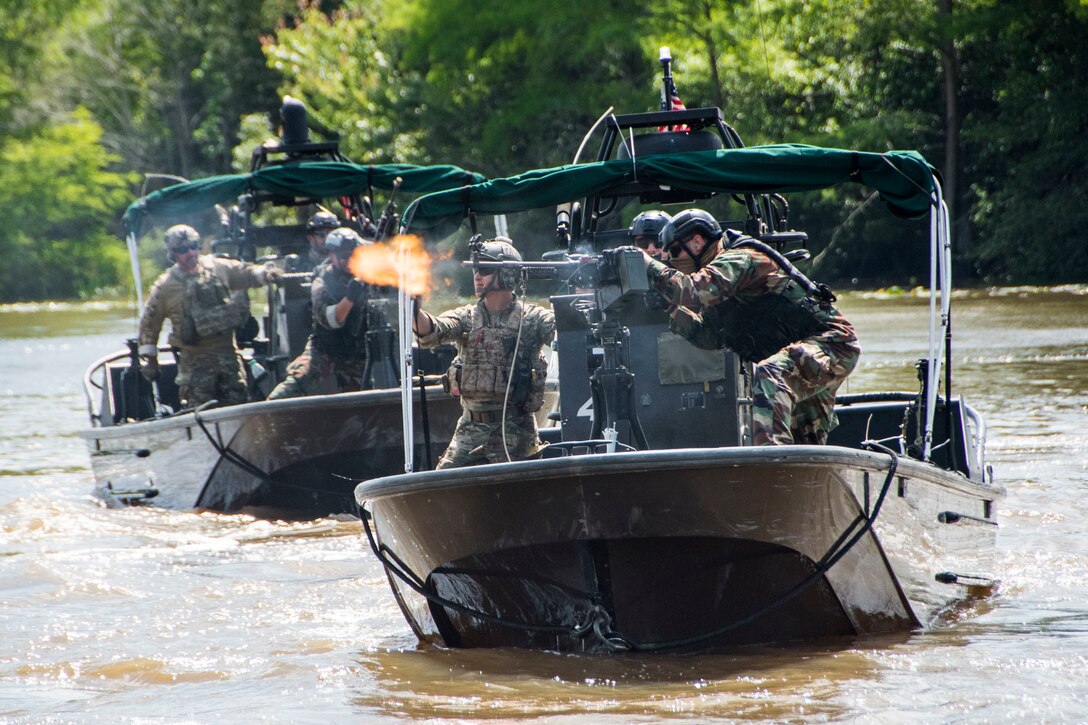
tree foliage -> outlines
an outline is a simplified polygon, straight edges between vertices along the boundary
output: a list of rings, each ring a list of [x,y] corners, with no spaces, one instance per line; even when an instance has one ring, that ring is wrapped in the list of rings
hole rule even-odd
[[[1001,281],[1082,281],[1088,278],[1088,248],[1083,241],[1088,224],[1088,45],[1085,41],[1088,16],[1088,5],[1054,0],[1029,3],[1019,0],[999,3],[981,3],[971,11],[969,43],[965,50],[965,66],[971,74],[987,79],[966,89],[970,107],[963,130],[972,150],[965,175],[971,180],[972,214],[976,232],[977,261],[981,268]]]
[[[274,132],[281,95],[296,95],[308,105],[314,135],[340,139],[342,150],[359,162],[453,163],[494,176],[570,162],[588,127],[610,105],[620,114],[658,107],[658,46],[671,46],[679,92],[688,107],[719,106],[747,143],[798,142],[872,150],[916,148],[947,175],[961,267],[983,279],[1010,281],[1088,280],[1088,252],[1080,242],[1088,221],[1088,4],[1080,0],[662,0],[649,5],[631,0],[594,0],[566,6],[493,0],[185,0],[131,3],[120,0],[23,0],[0,15],[0,152],[4,157],[0,212],[13,221],[0,235],[0,251],[10,260],[0,298],[81,293],[116,281],[119,244],[104,241],[138,182],[116,172],[155,172],[197,177],[245,167],[252,147]],[[793,199],[794,223],[811,234],[818,276],[869,283],[908,282],[925,268],[925,224],[903,226],[860,188],[844,188]],[[71,208],[88,216],[90,227],[71,223]],[[58,275],[64,259],[80,269]],[[69,287],[44,277],[68,277]]]
[[[130,168],[146,172],[165,172],[191,178],[223,172],[229,165],[243,115],[256,111],[272,112],[278,107],[277,88],[280,78],[265,62],[260,43],[261,35],[272,32],[294,4],[286,0],[267,0],[263,2],[232,2],[228,0],[158,0],[152,3],[133,3],[122,0],[100,0],[71,19],[63,44],[64,70],[58,74],[59,93],[66,103],[88,107],[106,130],[104,141]]]
[[[5,223],[0,230],[0,254],[7,262],[0,266],[0,287],[5,301],[19,301],[93,296],[102,286],[117,285],[124,279],[125,250],[110,229],[117,209],[124,204],[131,178],[107,169],[115,160],[101,145],[101,129],[81,110],[71,121],[42,128],[38,133],[0,146],[0,209],[4,210]]]

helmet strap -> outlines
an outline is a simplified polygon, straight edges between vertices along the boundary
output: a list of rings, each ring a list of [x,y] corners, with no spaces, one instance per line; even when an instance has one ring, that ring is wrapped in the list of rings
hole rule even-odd
[[[495,270],[493,274],[490,275],[490,278],[478,297],[482,299],[484,297],[489,293],[493,291],[498,291],[502,289],[500,281],[500,276],[501,270]]]

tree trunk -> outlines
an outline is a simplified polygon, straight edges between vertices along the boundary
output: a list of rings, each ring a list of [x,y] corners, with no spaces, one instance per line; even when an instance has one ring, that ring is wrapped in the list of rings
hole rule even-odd
[[[705,41],[712,86],[716,95],[715,101],[718,107],[724,109],[725,102],[718,64],[718,53],[712,30],[712,5],[708,0],[702,3],[702,12],[705,26],[708,30],[704,37]]]
[[[967,255],[966,242],[968,237],[963,228],[963,223],[958,214],[958,167],[960,124],[958,104],[958,61],[952,24],[953,0],[937,0],[938,10],[938,31],[940,35],[940,48],[941,62],[944,78],[945,132],[945,157],[943,167],[943,196],[949,211],[950,223],[957,232],[956,236],[962,245],[956,250],[958,257],[963,258]]]

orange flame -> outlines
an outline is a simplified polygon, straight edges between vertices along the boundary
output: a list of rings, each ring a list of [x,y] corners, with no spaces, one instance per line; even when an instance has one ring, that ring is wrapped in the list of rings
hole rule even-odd
[[[402,277],[406,279],[408,293],[413,296],[429,294],[431,286],[431,257],[424,247],[422,238],[414,235],[399,235],[384,243],[378,243],[357,247],[349,262],[349,269],[353,275],[363,281],[373,285],[400,287],[402,283]]]

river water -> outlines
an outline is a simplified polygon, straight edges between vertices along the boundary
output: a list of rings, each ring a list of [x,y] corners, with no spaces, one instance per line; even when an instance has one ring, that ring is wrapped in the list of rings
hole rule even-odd
[[[120,347],[134,325],[130,309],[110,305],[0,306],[0,697],[0,722],[384,722],[408,719],[466,722],[501,720],[632,722],[661,721],[1088,722],[1088,465],[1088,287],[980,290],[957,293],[954,304],[954,387],[989,420],[989,460],[1009,496],[999,504],[1000,528],[995,572],[1002,582],[995,596],[946,611],[922,631],[901,636],[715,656],[578,656],[512,651],[447,651],[417,646],[355,521],[330,519],[299,523],[203,512],[107,507],[93,497],[88,454],[75,432],[88,424],[80,379],[88,363]],[[916,389],[913,362],[925,351],[927,301],[912,294],[846,294],[842,306],[858,327],[865,352],[848,390]]]

